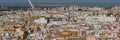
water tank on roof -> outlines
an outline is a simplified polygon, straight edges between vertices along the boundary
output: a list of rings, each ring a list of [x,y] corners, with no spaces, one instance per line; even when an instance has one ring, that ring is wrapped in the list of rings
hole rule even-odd
[[[2,36],[6,38],[7,37],[9,37],[9,33],[3,33]]]

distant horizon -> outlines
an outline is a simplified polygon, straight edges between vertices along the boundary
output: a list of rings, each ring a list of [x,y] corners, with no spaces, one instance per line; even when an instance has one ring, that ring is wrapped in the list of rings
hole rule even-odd
[[[101,7],[109,7],[120,6],[120,3],[33,3],[34,6],[68,6],[72,5],[81,6],[88,6]],[[17,7],[21,6],[20,7],[22,6],[25,7],[29,7],[31,5],[28,3],[1,3],[0,6],[1,6],[5,7],[3,6],[7,7],[11,6],[9,7],[19,6]],[[19,5],[18,6],[18,4],[19,4]]]
[[[31,0],[31,2],[32,2],[34,6],[51,6],[49,5],[58,6],[68,6],[72,5],[83,6],[92,6],[105,7],[109,7],[120,6],[120,0]],[[17,7],[22,6],[29,7],[30,5],[27,0],[0,0],[0,6],[12,6],[10,7],[19,6]]]

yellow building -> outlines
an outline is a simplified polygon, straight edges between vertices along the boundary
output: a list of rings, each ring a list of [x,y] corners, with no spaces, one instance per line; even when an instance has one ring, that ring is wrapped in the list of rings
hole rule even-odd
[[[57,14],[53,14],[49,13],[51,14],[41,14],[40,16],[50,17],[51,16],[61,18],[65,17],[64,14],[59,14],[55,13]]]
[[[20,25],[4,25],[2,29],[1,35],[2,37],[2,33],[10,33],[8,34],[12,37],[19,36],[21,40],[23,40],[24,36],[24,32],[22,30],[21,32],[22,26]]]

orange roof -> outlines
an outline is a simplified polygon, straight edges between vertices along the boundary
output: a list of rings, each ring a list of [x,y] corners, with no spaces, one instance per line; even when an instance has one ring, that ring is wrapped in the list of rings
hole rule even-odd
[[[68,31],[64,31],[60,33],[62,34],[60,35],[65,36],[71,36],[72,32]]]

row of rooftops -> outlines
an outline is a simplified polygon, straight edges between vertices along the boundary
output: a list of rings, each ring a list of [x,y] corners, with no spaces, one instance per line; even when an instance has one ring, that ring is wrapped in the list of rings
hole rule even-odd
[[[19,37],[21,38],[18,38],[22,40],[24,39],[28,39],[26,40],[31,39],[31,40],[38,39],[49,40],[49,39],[53,40],[62,39],[66,40],[70,38],[68,37],[74,38],[71,40],[75,40],[75,39],[79,40],[79,38],[88,40],[89,36],[93,35],[94,36],[93,39],[95,38],[96,39],[103,38],[101,37],[108,39],[112,37],[114,39],[119,39],[119,28],[120,24],[119,26],[119,21],[117,21],[119,17],[112,14],[115,14],[113,13],[119,14],[115,12],[112,12],[120,9],[118,9],[113,7],[112,9],[108,9],[96,7],[80,7],[72,6],[74,7],[70,6],[72,7],[67,8],[66,7],[64,11],[63,11],[64,8],[65,7],[50,8],[49,10],[45,9],[47,10],[40,10],[34,9],[25,11],[23,10],[17,10],[5,11],[1,11],[0,21],[2,29],[0,29],[1,30],[3,30],[0,33],[0,37],[3,39],[7,39],[3,37],[5,36],[3,35],[8,36],[14,38],[14,36]],[[108,11],[111,10],[112,10],[112,11]],[[62,10],[61,8],[62,8],[63,8]],[[79,8],[79,12],[78,10]],[[70,10],[67,10],[68,9]],[[109,13],[110,12],[112,13]]]

